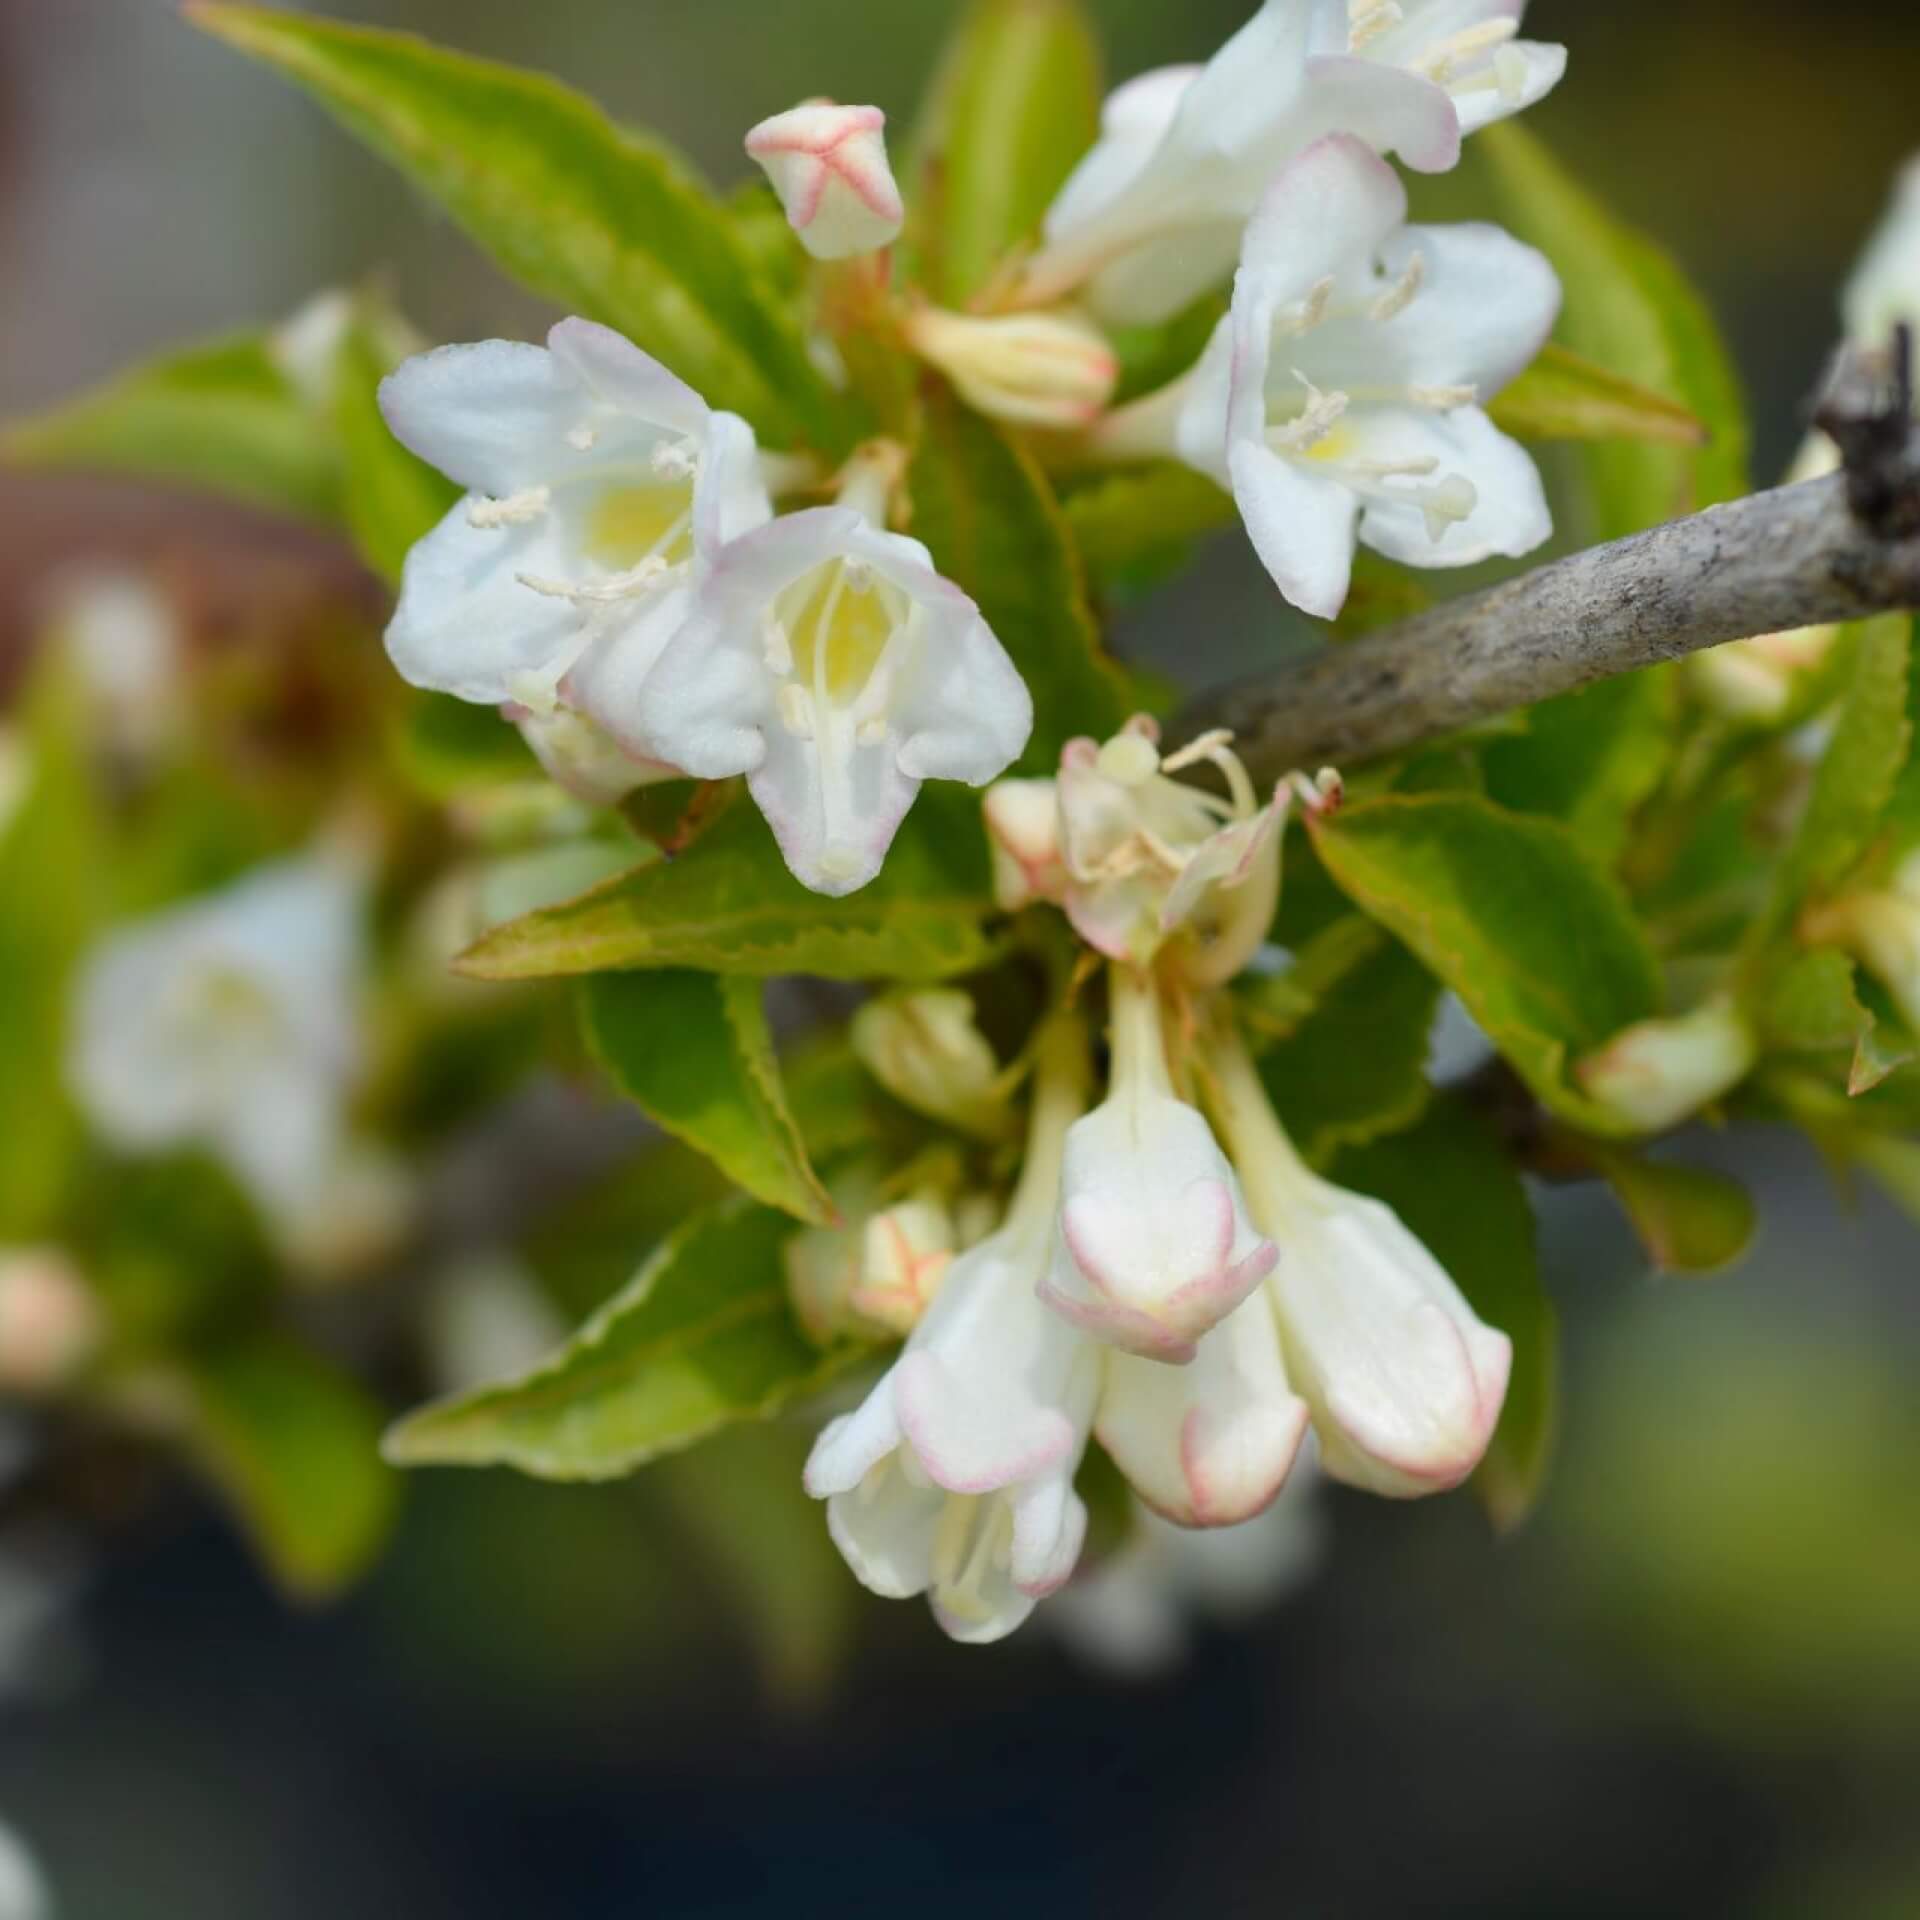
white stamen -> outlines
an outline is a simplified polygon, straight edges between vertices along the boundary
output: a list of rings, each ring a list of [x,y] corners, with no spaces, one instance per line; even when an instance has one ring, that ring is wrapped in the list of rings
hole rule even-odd
[[[1335,287],[1333,276],[1325,276],[1313,285],[1302,299],[1290,303],[1278,310],[1275,319],[1276,337],[1295,336],[1314,330],[1326,317]]]
[[[790,734],[802,740],[812,739],[814,732],[813,702],[807,690],[790,680],[781,687],[778,697],[778,711],[783,725]]]
[[[1440,41],[1426,51],[1414,64],[1414,70],[1444,87],[1462,76],[1463,69],[1472,58],[1510,41],[1519,31],[1519,22],[1510,16],[1501,16],[1477,24]]]
[[[1099,750],[1096,763],[1099,772],[1114,783],[1129,788],[1139,786],[1160,770],[1160,758],[1155,744],[1139,734],[1123,732],[1104,743]]]
[[[689,478],[695,473],[697,462],[693,452],[686,441],[661,441],[652,448],[649,463],[653,473],[665,479],[682,480]]]
[[[762,624],[763,659],[768,671],[779,676],[785,676],[793,670],[793,656],[790,640],[784,625],[777,617],[769,612]]]
[[[877,715],[861,721],[856,728],[856,739],[858,744],[869,747],[883,744],[889,735],[886,719]]]
[[[1268,428],[1268,441],[1277,451],[1300,452],[1308,450],[1326,437],[1349,407],[1349,396],[1343,392],[1322,393],[1303,372],[1293,369],[1294,376],[1306,391],[1306,403],[1301,413],[1291,422]]]
[[[1526,56],[1514,46],[1501,47],[1494,57],[1493,68],[1494,77],[1503,101],[1510,106],[1519,104],[1524,98],[1530,69]]]
[[[1454,474],[1424,490],[1419,500],[1429,537],[1437,545],[1452,526],[1469,518],[1477,506],[1478,495],[1473,483],[1463,475]]]
[[[468,524],[478,529],[491,529],[531,523],[543,517],[550,505],[550,488],[541,485],[499,498],[477,497],[470,502],[467,511]]]
[[[1478,387],[1471,382],[1456,385],[1412,386],[1407,389],[1407,398],[1417,407],[1444,412],[1476,404],[1478,397]]]
[[[857,593],[865,593],[871,590],[874,574],[871,564],[861,556],[849,555],[842,561],[842,575],[846,588]]]
[[[651,594],[678,569],[657,556],[649,555],[632,568],[596,581],[569,582],[527,573],[517,573],[515,577],[519,583],[540,594],[586,605],[613,604]]]
[[[1240,758],[1230,750],[1233,736],[1230,729],[1216,729],[1201,735],[1163,761],[1161,771],[1170,775],[1204,760],[1216,766],[1227,780],[1231,795],[1231,818],[1248,818],[1256,809],[1257,804],[1251,781]]]
[[[1424,256],[1416,251],[1410,258],[1398,280],[1374,300],[1369,309],[1369,318],[1377,324],[1390,321],[1410,305],[1419,291],[1424,278]]]
[[[1356,459],[1342,463],[1343,470],[1351,474],[1368,478],[1426,478],[1438,470],[1439,462],[1437,456],[1419,456],[1396,460],[1376,460]]]
[[[1404,13],[1397,0],[1350,0],[1350,51],[1358,52],[1368,44],[1403,21]]]
[[[570,429],[565,436],[568,443],[577,450],[584,452],[591,450],[595,446],[598,437],[597,430],[592,424],[583,422]]]

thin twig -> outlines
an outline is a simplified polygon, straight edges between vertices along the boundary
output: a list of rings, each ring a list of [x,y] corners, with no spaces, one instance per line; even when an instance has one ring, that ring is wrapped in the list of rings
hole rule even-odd
[[[1910,424],[1898,360],[1872,408],[1849,414],[1831,394],[1820,419],[1849,459],[1845,473],[1749,497],[1559,561],[1265,675],[1206,695],[1181,715],[1171,739],[1225,725],[1255,776],[1270,781],[1291,768],[1357,764],[1451,734],[1593,682],[1741,638],[1920,606],[1920,430]]]

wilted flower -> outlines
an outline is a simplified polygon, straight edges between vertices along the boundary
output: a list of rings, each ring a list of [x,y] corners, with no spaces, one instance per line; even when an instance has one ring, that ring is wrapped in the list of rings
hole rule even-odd
[[[1228,275],[1239,249],[1241,232],[1276,172],[1322,134],[1347,130],[1422,171],[1444,171],[1458,159],[1460,130],[1453,102],[1441,88],[1392,64],[1349,56],[1342,0],[1269,0],[1203,67],[1171,67],[1140,75],[1108,97],[1099,136],[1045,216],[1043,245],[1024,271],[1015,296],[1025,304],[1047,304],[1079,288],[1096,314],[1117,324],[1154,324],[1173,316]]]
[[[469,491],[409,554],[386,645],[401,674],[417,685],[548,719],[564,706],[581,710],[624,745],[632,745],[646,676],[687,610],[697,578],[725,541],[765,522],[771,513],[750,428],[734,415],[712,410],[692,389],[620,335],[582,319],[556,324],[544,347],[499,340],[437,349],[402,364],[380,387],[381,407],[397,438]],[[604,792],[613,782],[597,764],[590,785]]]
[[[744,773],[794,875],[817,892],[842,896],[871,881],[923,780],[943,777],[981,786],[1004,769],[1024,745],[1033,720],[1027,688],[972,600],[934,570],[924,545],[884,528],[892,456],[877,452],[855,461],[839,504],[793,513],[731,542],[717,557],[647,691],[641,748],[704,779]]]
[[[982,799],[992,858],[996,903],[1010,913],[1037,901],[1060,903],[1064,898],[1068,878],[1061,844],[1058,790],[1053,779],[1011,779],[994,782]]]
[[[1158,992],[1151,978],[1119,964],[1111,967],[1112,1057],[1108,1098],[1071,1129],[1065,1146],[1059,1238],[1040,1292],[1049,1305],[1077,1326],[1108,1343],[1158,1361],[1191,1361],[1197,1340],[1234,1310],[1274,1267],[1277,1249],[1249,1222],[1237,1179],[1203,1115],[1174,1093],[1166,1062]]]
[[[1640,1131],[1651,1133],[1672,1128],[1732,1090],[1751,1070],[1758,1056],[1758,1041],[1749,1022],[1730,999],[1718,997],[1681,1017],[1644,1020],[1627,1028],[1576,1064],[1575,1076],[1586,1093]]]
[[[1349,0],[1348,43],[1352,52],[1426,79],[1451,97],[1463,136],[1526,108],[1546,95],[1565,73],[1566,48],[1517,38],[1526,0]]]
[[[904,322],[905,338],[915,352],[945,373],[962,397],[980,412],[1021,425],[1065,429],[1087,426],[1098,417],[1111,395],[1119,372],[1117,356],[1103,334],[1083,318],[1066,311],[977,317],[926,306],[910,311]]]
[[[1109,458],[1172,452],[1232,490],[1256,550],[1287,599],[1307,613],[1332,618],[1345,603],[1356,540],[1410,566],[1456,567],[1532,551],[1552,530],[1541,480],[1528,453],[1494,426],[1480,405],[1522,370],[1544,345],[1559,306],[1559,283],[1544,257],[1492,226],[1405,227],[1406,191],[1390,168],[1356,139],[1340,135],[1318,143],[1279,175],[1247,230],[1232,303],[1196,369],[1179,384],[1108,417],[1094,440]]]
[[[811,254],[825,261],[886,247],[897,236],[904,218],[904,206],[889,165],[884,140],[885,114],[876,106],[844,106],[822,100],[808,102],[758,123],[745,137],[746,152],[765,170],[796,233]]]
[[[1289,1378],[1310,1407],[1325,1470],[1333,1477],[1382,1494],[1404,1497],[1445,1490],[1462,1481],[1480,1461],[1497,1425],[1511,1366],[1511,1342],[1479,1320],[1451,1278],[1387,1205],[1320,1179],[1304,1165],[1288,1139],[1237,1036],[1223,1026],[1210,1053],[1219,1115],[1254,1220],[1278,1242],[1281,1258],[1268,1287]]]
[[[0,1248],[0,1393],[35,1395],[56,1391],[68,1383],[93,1357],[106,1331],[99,1302],[72,1259],[56,1246]]]
[[[983,1139],[1003,1137],[1010,1121],[1009,1088],[993,1049],[977,1026],[972,997],[957,988],[899,989],[877,996],[857,1009],[850,1027],[851,1044],[862,1063],[891,1094],[911,1108]]]

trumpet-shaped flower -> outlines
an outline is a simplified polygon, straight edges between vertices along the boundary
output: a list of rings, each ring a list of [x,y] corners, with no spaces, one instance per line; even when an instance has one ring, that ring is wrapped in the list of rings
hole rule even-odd
[[[810,253],[822,260],[838,259],[884,247],[896,237],[904,220],[904,206],[889,164],[884,141],[885,114],[876,106],[849,106],[816,99],[760,122],[745,136],[746,151],[767,174],[794,230]]]
[[[794,875],[819,893],[845,895],[872,880],[923,780],[943,777],[983,786],[1021,751],[1032,725],[1032,706],[1025,685],[972,600],[935,571],[923,544],[883,528],[886,483],[877,460],[860,463],[839,504],[794,513],[733,541],[718,555],[681,628],[662,656],[645,701],[643,738],[630,743],[703,779],[744,773]]]
[[[1108,1099],[1076,1123],[1066,1141],[1058,1242],[1040,1293],[1049,1305],[1078,1327],[1126,1351],[1163,1362],[1191,1362],[1198,1339],[1233,1311],[1274,1267],[1277,1249],[1250,1224],[1235,1175],[1202,1114],[1176,1096],[1167,1071],[1157,988],[1151,979],[1125,965],[1111,967],[1112,1061]]]
[[[1288,1141],[1238,1037],[1223,1029],[1211,1054],[1219,1114],[1255,1221],[1278,1242],[1282,1254],[1267,1288],[1290,1381],[1311,1407],[1323,1468],[1335,1478],[1385,1495],[1409,1497],[1457,1486],[1480,1461],[1497,1425],[1510,1371],[1511,1342],[1479,1320],[1451,1278],[1391,1209],[1376,1199],[1346,1191],[1310,1173]]]
[[[980,412],[1021,425],[1066,429],[1089,426],[1105,407],[1118,377],[1118,357],[1104,336],[1085,319],[1066,311],[982,317],[953,313],[927,305],[909,312],[904,323],[905,338],[915,352],[945,373],[960,394]]]
[[[1352,53],[1407,71],[1432,83],[1451,98],[1463,136],[1530,106],[1550,92],[1564,74],[1567,58],[1565,47],[1518,38],[1526,0],[1349,0],[1348,43]]]
[[[1087,1512],[1071,1484],[1087,1439],[1099,1377],[1096,1351],[1042,1306],[1035,1292],[1049,1253],[1063,1139],[1083,1102],[1079,1036],[1063,1023],[1045,1040],[1025,1166],[1007,1221],[999,1231],[953,1262],[936,1298],[899,1358],[857,1411],[831,1422],[813,1448],[805,1473],[808,1493],[827,1500],[832,1535],[862,1584],[889,1598],[928,1593],[941,1626],[957,1640],[981,1642],[1002,1638],[1069,1577],[1084,1537]]]
[[[1577,1063],[1575,1075],[1586,1092],[1642,1132],[1660,1132],[1675,1126],[1732,1090],[1751,1070],[1758,1056],[1758,1040],[1751,1026],[1731,999],[1715,998],[1683,1016],[1638,1022]]]
[[[1392,170],[1358,141],[1340,135],[1317,144],[1279,176],[1248,230],[1231,308],[1187,383],[1109,416],[1097,439],[1111,455],[1172,451],[1232,490],[1256,550],[1287,599],[1307,613],[1332,618],[1345,602],[1356,539],[1406,565],[1451,568],[1532,551],[1552,530],[1540,476],[1527,452],[1495,427],[1480,405],[1527,365],[1545,342],[1559,307],[1559,283],[1544,257],[1492,226],[1405,227],[1406,192]]]
[[[1345,131],[1423,171],[1445,171],[1458,159],[1460,130],[1453,102],[1439,86],[1390,62],[1353,56],[1348,50],[1348,18],[1343,0],[1270,0],[1202,67],[1173,67],[1142,74],[1108,97],[1100,135],[1045,216],[1042,247],[1024,271],[1016,296],[1025,304],[1044,304],[1080,288],[1095,313],[1117,324],[1152,324],[1168,319],[1231,272],[1244,226],[1271,180],[1289,160],[1326,133]]]
[[[694,391],[619,334],[582,319],[556,324],[543,347],[503,340],[440,348],[406,362],[382,383],[379,402],[397,438],[469,491],[409,554],[386,646],[402,676],[417,685],[546,717],[565,707],[581,709],[623,742],[631,740],[647,675],[687,610],[692,589],[720,545],[771,517],[751,430],[740,418],[710,409]]]
[[[135,1154],[195,1144],[214,1153],[253,1195],[271,1220],[298,1236],[346,1163],[345,1106],[361,1066],[358,990],[363,961],[361,874],[346,858],[326,854],[293,859],[257,870],[230,888],[111,934],[85,964],[77,988],[69,1064],[69,1080],[83,1112],[110,1145]]]

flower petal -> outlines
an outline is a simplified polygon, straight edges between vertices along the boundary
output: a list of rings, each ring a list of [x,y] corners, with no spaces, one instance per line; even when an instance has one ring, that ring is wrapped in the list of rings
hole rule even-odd
[[[465,488],[500,497],[549,482],[571,455],[565,436],[577,423],[581,407],[578,389],[547,350],[524,342],[493,340],[439,347],[409,359],[381,381],[378,404],[400,442]]]
[[[1229,457],[1233,492],[1252,544],[1276,585],[1291,604],[1311,615],[1332,620],[1343,608],[1350,583],[1359,501],[1345,486],[1256,442],[1236,442]]]
[[[671,371],[616,330],[576,316],[554,324],[546,339],[557,366],[570,380],[608,408],[689,437],[700,437],[707,429],[710,409],[700,395]]]
[[[1420,499],[1426,482],[1411,482],[1402,501],[1393,481],[1367,496],[1359,537],[1372,549],[1412,566],[1446,568],[1470,565],[1495,555],[1518,557],[1534,550],[1552,534],[1551,516],[1538,470],[1524,448],[1504,434],[1477,407],[1463,407],[1446,414],[1382,408],[1354,413],[1340,424],[1341,458],[1384,463],[1433,458],[1441,475],[1461,475],[1471,483],[1476,497],[1470,514],[1442,525],[1438,538]]]
[[[932,1582],[934,1545],[941,1515],[949,1497],[936,1488],[915,1487],[895,1463],[887,1463],[872,1483],[828,1498],[827,1525],[835,1545],[861,1584],[882,1598],[905,1599],[925,1592]]]

